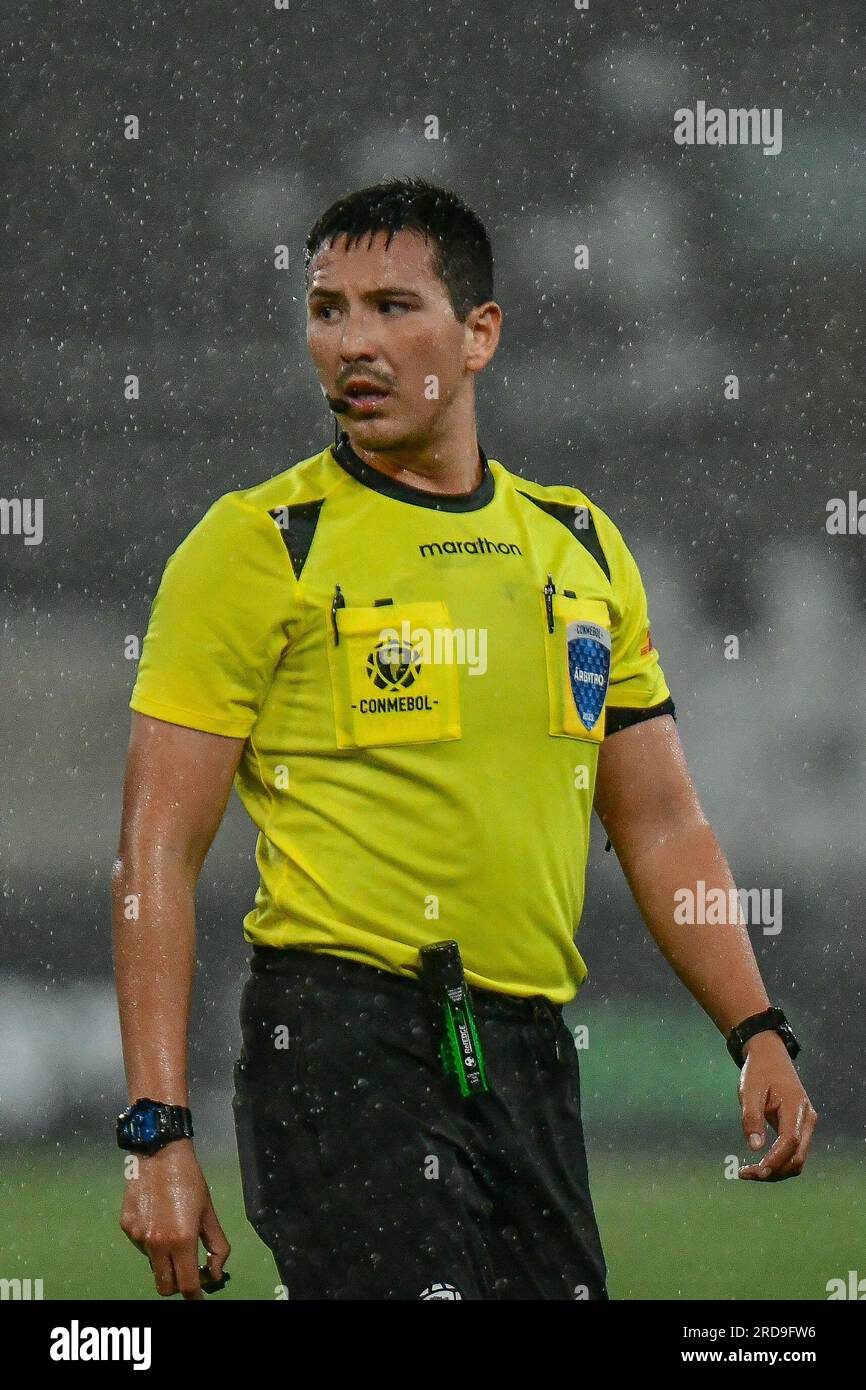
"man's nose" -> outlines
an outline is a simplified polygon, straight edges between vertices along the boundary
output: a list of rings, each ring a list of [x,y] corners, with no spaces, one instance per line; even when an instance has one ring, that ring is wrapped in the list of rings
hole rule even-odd
[[[370,315],[362,311],[356,311],[345,316],[340,341],[341,354],[348,363],[358,357],[371,358],[377,355],[375,324]]]

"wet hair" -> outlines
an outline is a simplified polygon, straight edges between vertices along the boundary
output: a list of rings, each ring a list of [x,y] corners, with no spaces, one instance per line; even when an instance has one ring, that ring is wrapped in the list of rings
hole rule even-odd
[[[345,234],[347,250],[365,235],[383,231],[387,233],[386,248],[399,230],[415,230],[427,238],[433,254],[433,269],[445,285],[456,319],[464,323],[470,310],[493,298],[493,259],[489,237],[479,217],[453,192],[433,185],[420,178],[391,180],[350,193],[339,199],[318,218],[307,236],[304,252],[305,277],[311,261],[323,244],[332,245],[337,237]]]

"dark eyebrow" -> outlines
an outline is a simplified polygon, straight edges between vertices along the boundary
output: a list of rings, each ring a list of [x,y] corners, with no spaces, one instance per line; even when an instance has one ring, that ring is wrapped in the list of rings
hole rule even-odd
[[[364,298],[374,300],[389,297],[408,297],[420,301],[422,297],[418,292],[408,288],[394,287],[385,287],[365,293]],[[315,287],[308,293],[308,302],[317,299],[324,299],[339,300],[345,298],[341,291],[331,290],[320,287]]]

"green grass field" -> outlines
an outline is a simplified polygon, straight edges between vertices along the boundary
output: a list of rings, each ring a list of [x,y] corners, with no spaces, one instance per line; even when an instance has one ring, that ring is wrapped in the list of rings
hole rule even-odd
[[[590,1149],[592,1188],[610,1272],[610,1293],[614,1299],[826,1299],[826,1281],[855,1269],[866,1277],[866,1239],[862,1217],[864,1178],[862,1160],[855,1150],[839,1156],[813,1153],[802,1176],[777,1185],[724,1180],[720,1168],[678,1151],[667,1160],[654,1151],[641,1154],[629,1149],[601,1157]],[[123,1236],[118,1225],[122,1183],[113,1154],[98,1162],[92,1155],[32,1150],[2,1164],[2,1278],[42,1278],[45,1299],[157,1299],[146,1262]],[[219,1215],[233,1246],[230,1286],[214,1299],[272,1299],[278,1280],[270,1255],[245,1220],[236,1161],[201,1157]]]

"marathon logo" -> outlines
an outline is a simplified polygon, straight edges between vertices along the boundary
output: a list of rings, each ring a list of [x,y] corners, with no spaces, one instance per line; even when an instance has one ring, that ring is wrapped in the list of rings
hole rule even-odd
[[[493,541],[488,538],[478,536],[474,540],[464,541],[451,541],[424,543],[419,545],[419,551],[422,558],[438,555],[451,555],[464,554],[477,555],[494,553],[499,554],[522,554],[520,547],[515,543]]]

